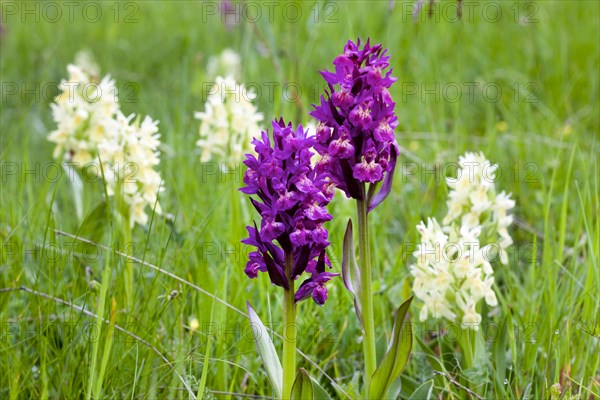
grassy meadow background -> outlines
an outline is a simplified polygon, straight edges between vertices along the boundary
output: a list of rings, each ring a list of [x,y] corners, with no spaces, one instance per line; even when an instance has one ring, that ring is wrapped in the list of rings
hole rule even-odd
[[[489,357],[483,369],[464,371],[453,360],[451,330],[441,325],[415,323],[415,334],[419,339],[403,376],[400,398],[408,398],[423,382],[433,382],[433,398],[472,398],[456,381],[478,382],[478,396],[491,399],[598,398],[600,339],[600,222],[599,105],[600,3],[593,1],[465,2],[462,21],[456,22],[454,1],[443,0],[428,19],[424,8],[416,24],[411,17],[412,2],[365,1],[301,2],[243,3],[240,23],[228,29],[213,12],[217,2],[96,2],[102,14],[96,23],[92,8],[84,19],[82,3],[72,12],[61,2],[62,18],[42,2],[3,2],[0,70],[2,83],[1,135],[0,398],[83,398],[87,393],[94,345],[106,360],[100,391],[105,398],[188,398],[178,373],[195,392],[202,391],[207,398],[269,398],[272,394],[244,314],[249,300],[264,321],[280,332],[282,317],[282,292],[271,287],[266,275],[250,281],[243,273],[248,250],[239,243],[256,214],[238,191],[244,166],[223,174],[218,163],[200,163],[194,112],[203,110],[207,87],[206,60],[229,46],[242,56],[242,81],[258,90],[257,103],[267,123],[280,115],[296,124],[309,122],[308,113],[324,87],[318,71],[330,67],[348,39],[369,38],[388,47],[397,82],[392,89],[400,124],[395,134],[402,149],[392,194],[371,216],[379,352],[383,355],[394,309],[410,295],[409,265],[418,235],[414,225],[429,216],[443,217],[447,190],[442,178],[456,171],[451,165],[464,151],[482,151],[502,171],[495,187],[512,193],[517,203],[511,234],[515,241],[508,266],[494,264],[499,307],[484,310],[483,326]],[[147,114],[160,121],[162,160],[159,168],[166,188],[159,199],[166,216],[155,216],[147,228],[135,227],[133,244],[111,243],[109,220],[85,223],[77,218],[68,175],[56,176],[52,144],[45,139],[54,126],[49,105],[78,50],[91,50],[102,71],[117,80],[123,113]],[[340,278],[331,281],[329,301],[321,308],[309,300],[298,305],[300,348],[311,361],[301,357],[297,361],[336,398],[356,397],[362,368],[361,339],[350,296]],[[55,230],[81,236],[144,260],[135,264],[134,309],[126,309],[122,275],[123,256],[58,235]],[[329,225],[334,271],[340,271],[341,242],[347,218],[355,216],[353,207],[339,192],[330,207],[335,218]],[[96,313],[100,285],[109,285],[104,317],[137,336],[132,337],[106,326],[98,333],[94,320],[81,309]],[[100,182],[85,182],[85,212],[90,213],[103,198]],[[114,271],[108,282],[101,280],[107,255]],[[427,350],[440,334],[447,345]],[[439,372],[442,357],[453,367]],[[180,278],[157,272],[149,263]],[[418,303],[410,311],[418,322]]]

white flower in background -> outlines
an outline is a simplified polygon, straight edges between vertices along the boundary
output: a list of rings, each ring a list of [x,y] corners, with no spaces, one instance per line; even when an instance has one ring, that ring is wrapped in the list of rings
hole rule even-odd
[[[426,224],[422,221],[417,227],[421,240],[414,255],[418,261],[409,268],[414,278],[413,289],[415,296],[423,302],[420,312],[420,320],[424,321],[429,318],[444,318],[452,322],[460,322],[462,328],[478,329],[481,317],[477,310],[477,305],[482,299],[490,306],[497,306],[497,300],[493,287],[494,280],[492,267],[489,260],[494,249],[500,248],[500,259],[503,264],[507,264],[506,248],[513,243],[507,229],[513,218],[506,212],[516,204],[505,191],[496,196],[494,185],[496,166],[487,161],[482,154],[467,153],[459,159],[458,177],[447,179],[450,189],[448,204],[448,212],[441,226],[436,219],[428,219]],[[494,239],[499,239],[496,246],[492,245]]]
[[[467,153],[459,158],[459,165],[456,178],[447,178],[447,183],[450,189],[448,204],[448,213],[444,219],[444,224],[448,224],[459,217],[470,213],[474,216],[479,216],[487,211],[491,206],[489,199],[488,192],[493,188],[497,166],[492,164],[486,159],[482,153],[477,154],[473,153]]]
[[[100,75],[100,68],[98,64],[94,60],[93,56],[88,50],[83,50],[76,53],[75,58],[75,63],[86,75],[91,77],[94,79],[98,79]]]
[[[506,212],[515,206],[515,201],[510,199],[510,195],[503,192],[497,195],[495,189],[496,173],[498,166],[487,160],[483,153],[467,153],[459,158],[457,178],[447,178],[447,183],[450,189],[447,202],[448,212],[443,221],[444,225],[448,225],[454,223],[473,228],[481,226],[481,232],[493,228],[499,238],[498,244],[501,262],[506,265],[508,261],[506,250],[513,242],[506,228],[512,223],[512,217]]]
[[[147,116],[142,122],[133,114],[126,117],[120,110],[114,81],[107,76],[98,82],[92,74],[98,75],[97,68],[89,56],[78,55],[78,61],[88,63],[83,66],[68,64],[69,79],[61,82],[60,86],[61,92],[52,105],[53,116],[58,128],[49,134],[48,140],[55,143],[54,158],[75,163],[76,168],[84,168],[100,177],[104,174],[104,181],[109,197],[119,192],[129,209],[129,222],[132,227],[136,223],[144,225],[148,220],[145,207],[161,212],[157,199],[158,192],[163,190],[159,173],[155,169],[160,161],[158,148],[160,144],[157,123]]]
[[[225,48],[218,56],[211,56],[208,61],[207,66],[207,76],[210,80],[219,76],[231,76],[236,79],[241,79],[241,59],[238,53],[229,48]]]
[[[226,78],[217,77],[215,84],[210,90],[204,112],[196,112],[194,117],[201,121],[199,132],[200,138],[197,143],[201,150],[201,161],[205,162],[215,158],[224,161],[229,164],[233,164],[242,160],[244,153],[249,151],[252,138],[262,130],[258,123],[263,120],[263,114],[258,111],[252,101],[256,96],[254,92],[248,89],[242,84],[236,82],[232,76]]]
[[[428,317],[439,318],[444,318],[452,322],[460,321],[462,327],[472,326],[473,322],[481,319],[475,307],[478,302],[484,298],[490,307],[498,304],[492,287],[493,281],[493,270],[490,264],[486,259],[487,248],[481,248],[477,239],[474,237],[477,233],[464,228],[461,232],[452,231],[448,235],[435,219],[429,218],[426,226],[422,221],[417,227],[421,237],[421,242],[414,253],[418,262],[410,267],[411,273],[414,277],[413,290],[415,294],[423,303],[420,313],[420,320],[425,321]]]
[[[114,134],[115,124],[113,118],[119,109],[115,83],[108,75],[99,82],[95,82],[78,66],[69,63],[67,68],[69,75],[68,80],[62,80],[59,86],[61,92],[55,99],[55,103],[51,105],[54,120],[57,124],[57,129],[50,133],[48,140],[57,144],[53,154],[56,159],[62,158],[66,161],[78,163],[80,168],[94,159],[96,146]]]
[[[136,223],[144,225],[148,222],[148,216],[145,211],[147,207],[161,214],[161,209],[157,199],[158,192],[165,189],[160,185],[162,181],[158,172],[154,169],[160,162],[158,147],[160,143],[157,125],[159,121],[154,121],[147,115],[141,123],[133,114],[127,117],[120,112],[116,115],[118,128],[114,139],[99,144],[98,151],[105,175],[108,194],[113,196],[118,190],[122,190],[123,199],[130,209],[129,215],[131,227]]]
[[[509,198],[509,196],[503,192],[497,197],[493,208],[494,212],[493,217],[497,227],[498,241],[500,259],[503,265],[508,264],[508,255],[506,251],[507,248],[512,245],[513,241],[508,232],[507,227],[512,223],[513,219],[512,215],[507,215],[506,212],[509,209],[514,207],[515,201]]]

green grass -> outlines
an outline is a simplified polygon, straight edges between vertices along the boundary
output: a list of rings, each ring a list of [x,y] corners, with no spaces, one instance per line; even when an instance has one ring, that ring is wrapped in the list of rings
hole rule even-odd
[[[384,351],[395,308],[410,295],[408,267],[412,261],[408,247],[417,240],[416,223],[429,216],[444,216],[446,189],[441,177],[452,169],[431,169],[454,161],[465,150],[480,150],[503,171],[496,187],[514,193],[518,223],[510,229],[515,242],[509,266],[494,265],[499,306],[484,315],[488,360],[479,371],[462,371],[452,360],[455,342],[433,339],[436,325],[414,327],[422,345],[416,344],[402,379],[401,398],[408,398],[421,383],[434,379],[434,392],[444,398],[469,398],[469,394],[452,381],[475,382],[482,398],[549,398],[552,384],[561,383],[563,397],[598,398],[600,337],[600,245],[599,82],[600,3],[592,1],[536,1],[535,21],[524,21],[528,3],[499,2],[503,16],[495,23],[482,18],[484,3],[472,2],[461,23],[423,18],[415,25],[404,1],[389,12],[387,1],[340,1],[321,6],[318,23],[314,21],[314,2],[295,2],[303,15],[297,23],[283,20],[283,4],[275,5],[273,21],[269,21],[266,6],[258,23],[243,22],[228,32],[216,17],[202,17],[208,3],[141,1],[135,23],[123,23],[125,4],[120,5],[119,23],[114,23],[113,2],[102,3],[102,21],[88,24],[76,9],[72,24],[65,15],[56,23],[10,14],[9,4],[23,9],[24,3],[4,2],[0,66],[2,78],[1,145],[2,174],[0,225],[1,244],[0,289],[26,286],[27,290],[0,292],[0,398],[80,398],[93,393],[112,398],[188,398],[184,383],[217,398],[235,398],[242,394],[273,395],[243,315],[238,312],[250,301],[265,323],[271,322],[277,331],[282,321],[282,292],[271,288],[266,276],[251,281],[244,276],[246,250],[239,243],[255,215],[236,189],[241,183],[239,177],[210,173],[195,147],[198,125],[192,113],[203,109],[206,58],[229,46],[243,55],[243,80],[261,86],[258,105],[267,120],[281,116],[296,123],[307,122],[310,106],[323,86],[317,71],[329,67],[348,39],[369,37],[389,48],[398,82],[392,90],[400,123],[396,136],[403,149],[392,195],[371,215],[376,319],[379,359]],[[92,246],[72,245],[72,238],[55,234],[54,229],[91,238],[95,229],[80,226],[67,177],[45,180],[54,147],[45,138],[54,127],[49,106],[56,83],[66,75],[65,67],[83,47],[92,51],[103,72],[118,80],[124,113],[148,114],[159,121],[164,147],[160,169],[167,188],[160,199],[164,210],[176,217],[174,225],[157,215],[147,229],[135,227],[132,248],[118,247],[144,262],[134,262],[134,310],[127,311],[123,278],[124,257]],[[329,302],[321,308],[308,301],[298,305],[300,348],[315,364],[299,357],[297,361],[335,397],[344,397],[320,371],[325,371],[346,393],[357,394],[362,361],[360,334],[351,299],[340,278],[331,282]],[[338,194],[330,207],[335,219],[329,225],[335,271],[340,269],[341,245],[347,217],[354,217],[353,206]],[[86,183],[85,210],[89,214],[104,197],[100,183]],[[10,94],[10,83],[48,90],[49,96]],[[287,81],[303,89],[298,103],[287,100],[281,89]],[[111,225],[95,241],[113,248],[119,231]],[[81,306],[132,333],[134,337],[108,327],[81,311]],[[470,100],[469,83],[491,84],[487,99],[477,90]],[[125,101],[128,81],[136,83],[135,103]],[[462,85],[462,99],[451,102],[453,82]],[[451,368],[441,375],[435,372],[442,357]],[[201,327],[192,333],[189,319],[198,318]],[[164,269],[180,279],[157,272],[147,264]],[[412,164],[419,164],[416,174],[403,174]],[[10,174],[9,165],[16,165],[18,174]],[[276,83],[273,97],[266,91]],[[60,304],[55,297],[78,307]],[[419,317],[413,303],[413,321]],[[422,88],[438,94],[424,95]]]

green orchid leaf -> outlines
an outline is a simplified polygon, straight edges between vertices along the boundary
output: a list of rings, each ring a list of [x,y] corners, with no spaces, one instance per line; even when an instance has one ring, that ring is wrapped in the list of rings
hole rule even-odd
[[[381,363],[373,375],[371,379],[368,391],[368,398],[380,399],[385,397],[388,390],[391,385],[400,375],[407,364],[412,347],[413,338],[409,322],[409,317],[408,310],[413,298],[411,297],[400,306],[395,315],[395,320],[392,335],[388,344],[388,349]]]
[[[356,262],[354,249],[353,236],[352,220],[349,219],[344,237],[343,244],[342,267],[342,276],[345,286],[352,294],[354,298],[355,310],[358,317],[362,325],[362,314],[360,302],[360,297],[362,289],[360,279],[360,270]]]
[[[283,373],[282,366],[268,331],[254,310],[248,302],[247,305],[249,317],[255,342],[260,356],[267,373],[268,378],[278,398],[281,398],[282,394],[282,379]]]
[[[307,372],[301,367],[296,376],[292,389],[291,396],[291,400],[310,400],[314,399],[313,383]]]

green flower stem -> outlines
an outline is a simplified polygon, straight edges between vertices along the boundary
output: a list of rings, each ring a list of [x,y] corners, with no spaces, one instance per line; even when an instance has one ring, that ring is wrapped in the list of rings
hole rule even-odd
[[[464,362],[463,369],[468,369],[473,367],[474,353],[475,337],[475,333],[471,327],[467,329],[462,329],[458,342],[462,350],[464,358]]]
[[[286,251],[285,258],[285,272],[288,279],[289,289],[284,291],[284,320],[283,343],[283,380],[282,399],[290,399],[292,387],[294,382],[296,371],[295,352],[296,354],[296,339],[297,335],[295,318],[296,314],[294,281],[292,277],[292,273],[294,262],[293,253]]]
[[[118,190],[119,195],[117,201],[117,209],[120,214],[120,218],[117,219],[120,221],[121,235],[123,242],[118,250],[128,255],[132,255],[130,252],[132,244],[132,228],[130,224],[129,208],[126,203],[120,187]],[[134,269],[132,261],[126,257],[123,260],[123,270],[125,294],[126,298],[126,303],[130,312],[133,308]]]
[[[97,318],[94,326],[96,332],[100,335],[102,331],[106,301],[108,290],[111,284],[112,268],[111,252],[107,252],[101,281],[101,285],[96,307],[97,313]],[[89,369],[90,370],[86,394],[86,400],[90,400],[93,398],[99,398],[102,390],[102,383],[103,371],[97,371],[98,358],[102,341],[98,335],[98,339],[93,341],[92,350],[92,354]],[[113,236],[111,231],[110,237],[112,242]]]
[[[361,289],[361,295],[362,319],[364,331],[363,348],[365,367],[365,373],[364,380],[367,388],[371,378],[377,366],[373,307],[372,288],[371,281],[372,277],[370,253],[367,202],[363,200],[357,201],[359,246],[359,254]]]

